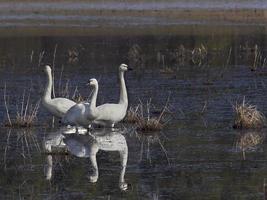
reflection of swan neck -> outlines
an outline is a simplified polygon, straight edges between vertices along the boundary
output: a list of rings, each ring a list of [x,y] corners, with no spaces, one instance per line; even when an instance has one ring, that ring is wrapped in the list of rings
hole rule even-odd
[[[120,151],[121,167],[121,169],[119,181],[119,186],[121,190],[126,190],[127,188],[127,183],[126,183],[124,178],[127,165],[128,155],[128,148],[127,143],[125,147],[122,151]]]
[[[45,172],[46,180],[51,180],[52,174],[52,165],[53,167],[52,155],[48,155],[46,159],[47,160]]]
[[[43,99],[45,100],[49,100],[51,99],[52,85],[52,78],[51,71],[46,71],[47,75],[47,81],[44,94]]]
[[[119,181],[121,183],[125,182],[124,175],[125,177],[126,166],[121,166],[121,169]]]
[[[119,104],[126,104],[124,105],[128,106],[128,102],[127,91],[124,78],[124,72],[122,71],[119,72],[120,86],[120,97]]]

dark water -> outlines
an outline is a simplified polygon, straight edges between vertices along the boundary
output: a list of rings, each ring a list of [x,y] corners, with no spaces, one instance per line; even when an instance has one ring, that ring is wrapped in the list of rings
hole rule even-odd
[[[197,32],[203,28],[194,27],[194,31],[187,34],[175,34],[113,35],[105,34],[74,37],[54,36],[38,37],[29,35],[22,37],[5,36],[0,38],[0,95],[4,95],[4,85],[6,85],[9,111],[12,118],[20,111],[23,93],[30,94],[30,103],[36,103],[41,97],[46,80],[42,69],[45,64],[55,65],[55,82],[56,96],[60,95],[61,88],[68,83],[70,99],[76,87],[82,96],[87,97],[91,90],[85,85],[88,79],[94,77],[99,80],[100,88],[98,103],[118,101],[119,90],[117,78],[117,68],[122,62],[131,65],[135,70],[126,74],[130,106],[136,105],[140,98],[144,103],[150,99],[157,108],[162,108],[169,97],[169,108],[172,113],[171,120],[161,132],[148,135],[136,133],[130,125],[120,123],[119,130],[126,128],[119,138],[125,138],[128,148],[128,161],[124,180],[128,183],[128,190],[122,192],[119,187],[119,177],[121,172],[119,152],[113,151],[99,151],[97,158],[99,170],[99,177],[97,183],[90,183],[88,176],[93,172],[89,158],[79,157],[60,149],[50,155],[44,153],[43,144],[48,139],[61,139],[57,122],[55,128],[51,128],[51,117],[41,106],[38,113],[37,126],[31,129],[16,129],[0,128],[0,142],[1,164],[0,199],[208,199],[264,199],[264,181],[267,176],[267,166],[265,146],[265,131],[246,131],[240,132],[232,129],[233,117],[232,105],[246,97],[247,101],[255,105],[265,114],[267,110],[266,101],[267,96],[266,89],[266,35],[265,26],[245,27],[220,27],[221,32],[213,32],[214,27],[206,26],[205,32]],[[260,141],[241,150],[240,145],[241,138],[254,136],[260,137]],[[51,180],[46,180],[47,161],[52,158],[53,162]],[[3,99],[1,96],[0,118],[4,123],[7,119]],[[255,57],[255,52],[262,56],[256,63],[257,71],[251,71]],[[78,141],[84,145],[89,135],[84,138]],[[85,149],[92,147],[89,142]],[[60,82],[61,70],[63,75]],[[202,113],[205,103],[206,107]]]

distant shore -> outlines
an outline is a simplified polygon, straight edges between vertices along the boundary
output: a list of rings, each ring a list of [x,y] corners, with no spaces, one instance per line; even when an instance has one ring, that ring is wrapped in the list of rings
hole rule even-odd
[[[43,1],[38,1],[34,3],[30,1],[21,2],[11,1],[10,3],[4,2],[0,2],[0,35],[5,35],[14,34],[18,31],[23,35],[31,34],[40,35],[74,35],[103,34],[107,32],[111,34],[137,34],[141,31],[149,34],[157,32],[161,33],[175,32],[180,33],[179,27],[184,27],[186,31],[193,33],[196,29],[205,33],[205,26],[214,26],[214,31],[226,26],[233,27],[228,30],[233,32],[235,26],[242,27],[248,31],[256,31],[260,27],[266,30],[267,24],[267,9],[264,7],[260,9],[236,8],[225,9],[215,8],[192,8],[188,9],[176,7],[175,3],[172,9],[169,4],[151,4],[155,7],[149,8],[141,5],[135,6],[132,4],[124,9],[125,5],[120,3],[116,9],[116,3],[109,6],[105,4],[92,4],[81,2],[80,4],[67,1],[60,1],[64,4],[49,2],[51,3],[43,3]],[[249,30],[252,26],[254,30]]]

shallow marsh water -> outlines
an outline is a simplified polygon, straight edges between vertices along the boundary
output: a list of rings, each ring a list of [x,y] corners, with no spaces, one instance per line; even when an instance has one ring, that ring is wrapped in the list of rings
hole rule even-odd
[[[232,129],[233,117],[232,104],[246,96],[247,101],[256,105],[263,113],[267,113],[266,72],[266,27],[261,25],[222,26],[218,27],[210,25],[196,26],[177,26],[174,32],[160,34],[162,27],[155,28],[156,33],[138,31],[138,34],[107,34],[75,36],[40,35],[19,37],[19,33],[0,37],[0,95],[4,94],[4,86],[6,84],[10,115],[14,117],[21,104],[24,89],[27,96],[30,90],[30,102],[35,103],[40,99],[46,79],[42,69],[45,64],[55,65],[55,82],[56,96],[60,93],[60,89],[68,83],[71,97],[76,87],[83,97],[90,95],[90,89],[85,85],[88,79],[95,77],[99,80],[100,88],[98,103],[116,102],[118,98],[117,69],[120,63],[127,63],[136,70],[126,73],[126,79],[129,96],[129,106],[134,106],[141,100],[146,103],[151,97],[158,110],[164,106],[169,96],[169,106],[172,119],[161,132],[143,135],[136,133],[130,124],[119,124],[120,129],[126,128],[125,137],[129,151],[125,179],[129,185],[127,191],[120,191],[118,184],[120,169],[120,158],[117,152],[98,152],[97,157],[99,168],[99,178],[97,183],[90,183],[88,177],[92,173],[89,158],[79,158],[65,151],[51,153],[53,161],[52,177],[50,181],[46,180],[47,156],[42,145],[47,138],[59,131],[58,124],[51,128],[51,117],[41,106],[38,113],[37,126],[31,129],[10,129],[2,127],[0,131],[1,176],[0,185],[0,199],[175,199],[264,199],[264,183],[267,173],[265,130],[253,132],[249,131],[240,132]],[[261,138],[260,142],[245,148],[238,145],[243,138],[254,134]],[[256,71],[251,71],[254,62],[256,47],[263,58],[258,62]],[[1,121],[6,121],[5,108],[2,102],[0,106]],[[192,54],[193,50],[202,49],[202,55]],[[61,81],[59,76],[63,70]],[[206,109],[202,109],[206,103]]]

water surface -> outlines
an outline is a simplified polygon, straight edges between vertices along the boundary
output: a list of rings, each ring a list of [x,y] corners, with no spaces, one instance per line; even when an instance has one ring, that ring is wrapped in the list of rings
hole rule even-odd
[[[106,33],[74,35],[70,36],[67,29],[58,34],[42,36],[28,33],[22,37],[19,32],[8,35],[3,35],[0,39],[0,94],[4,95],[4,85],[6,85],[9,113],[14,118],[19,111],[24,90],[26,95],[30,94],[30,103],[36,103],[41,97],[46,80],[45,74],[42,70],[45,64],[55,65],[55,84],[56,96],[63,94],[63,86],[68,85],[68,93],[70,99],[76,88],[83,98],[89,96],[91,90],[85,85],[89,78],[95,77],[100,81],[98,104],[118,101],[119,91],[117,68],[122,63],[128,63],[135,71],[126,73],[126,81],[129,97],[129,106],[137,105],[140,100],[147,102],[151,97],[155,112],[163,107],[169,96],[169,108],[172,114],[168,116],[171,120],[161,132],[149,134],[136,133],[131,125],[124,123],[117,125],[127,144],[128,156],[125,177],[129,189],[121,192],[118,183],[121,170],[119,153],[115,151],[98,151],[97,156],[99,175],[97,183],[91,183],[88,178],[92,173],[90,159],[72,154],[70,150],[58,148],[50,154],[46,153],[43,144],[49,137],[61,140],[58,123],[53,129],[50,114],[40,107],[38,114],[37,126],[30,129],[9,129],[4,127],[0,129],[0,150],[2,161],[0,167],[1,178],[0,185],[0,199],[173,199],[263,199],[264,195],[263,185],[267,172],[266,168],[265,131],[237,131],[232,129],[233,117],[233,105],[237,101],[242,101],[244,96],[248,102],[256,105],[265,114],[267,109],[265,101],[267,97],[266,88],[266,31],[263,25],[216,26],[209,24],[201,26],[194,25],[180,26],[170,33],[160,32],[153,33],[152,29],[159,30],[165,27],[154,27],[147,32],[136,34],[129,32],[111,35]],[[240,146],[241,142],[254,136],[262,139],[252,145]],[[46,169],[51,156],[53,161],[51,179],[47,180]],[[5,107],[2,102],[0,106],[0,121],[7,121]],[[255,52],[259,52],[262,58],[256,63],[257,71],[251,71],[255,58]]]

